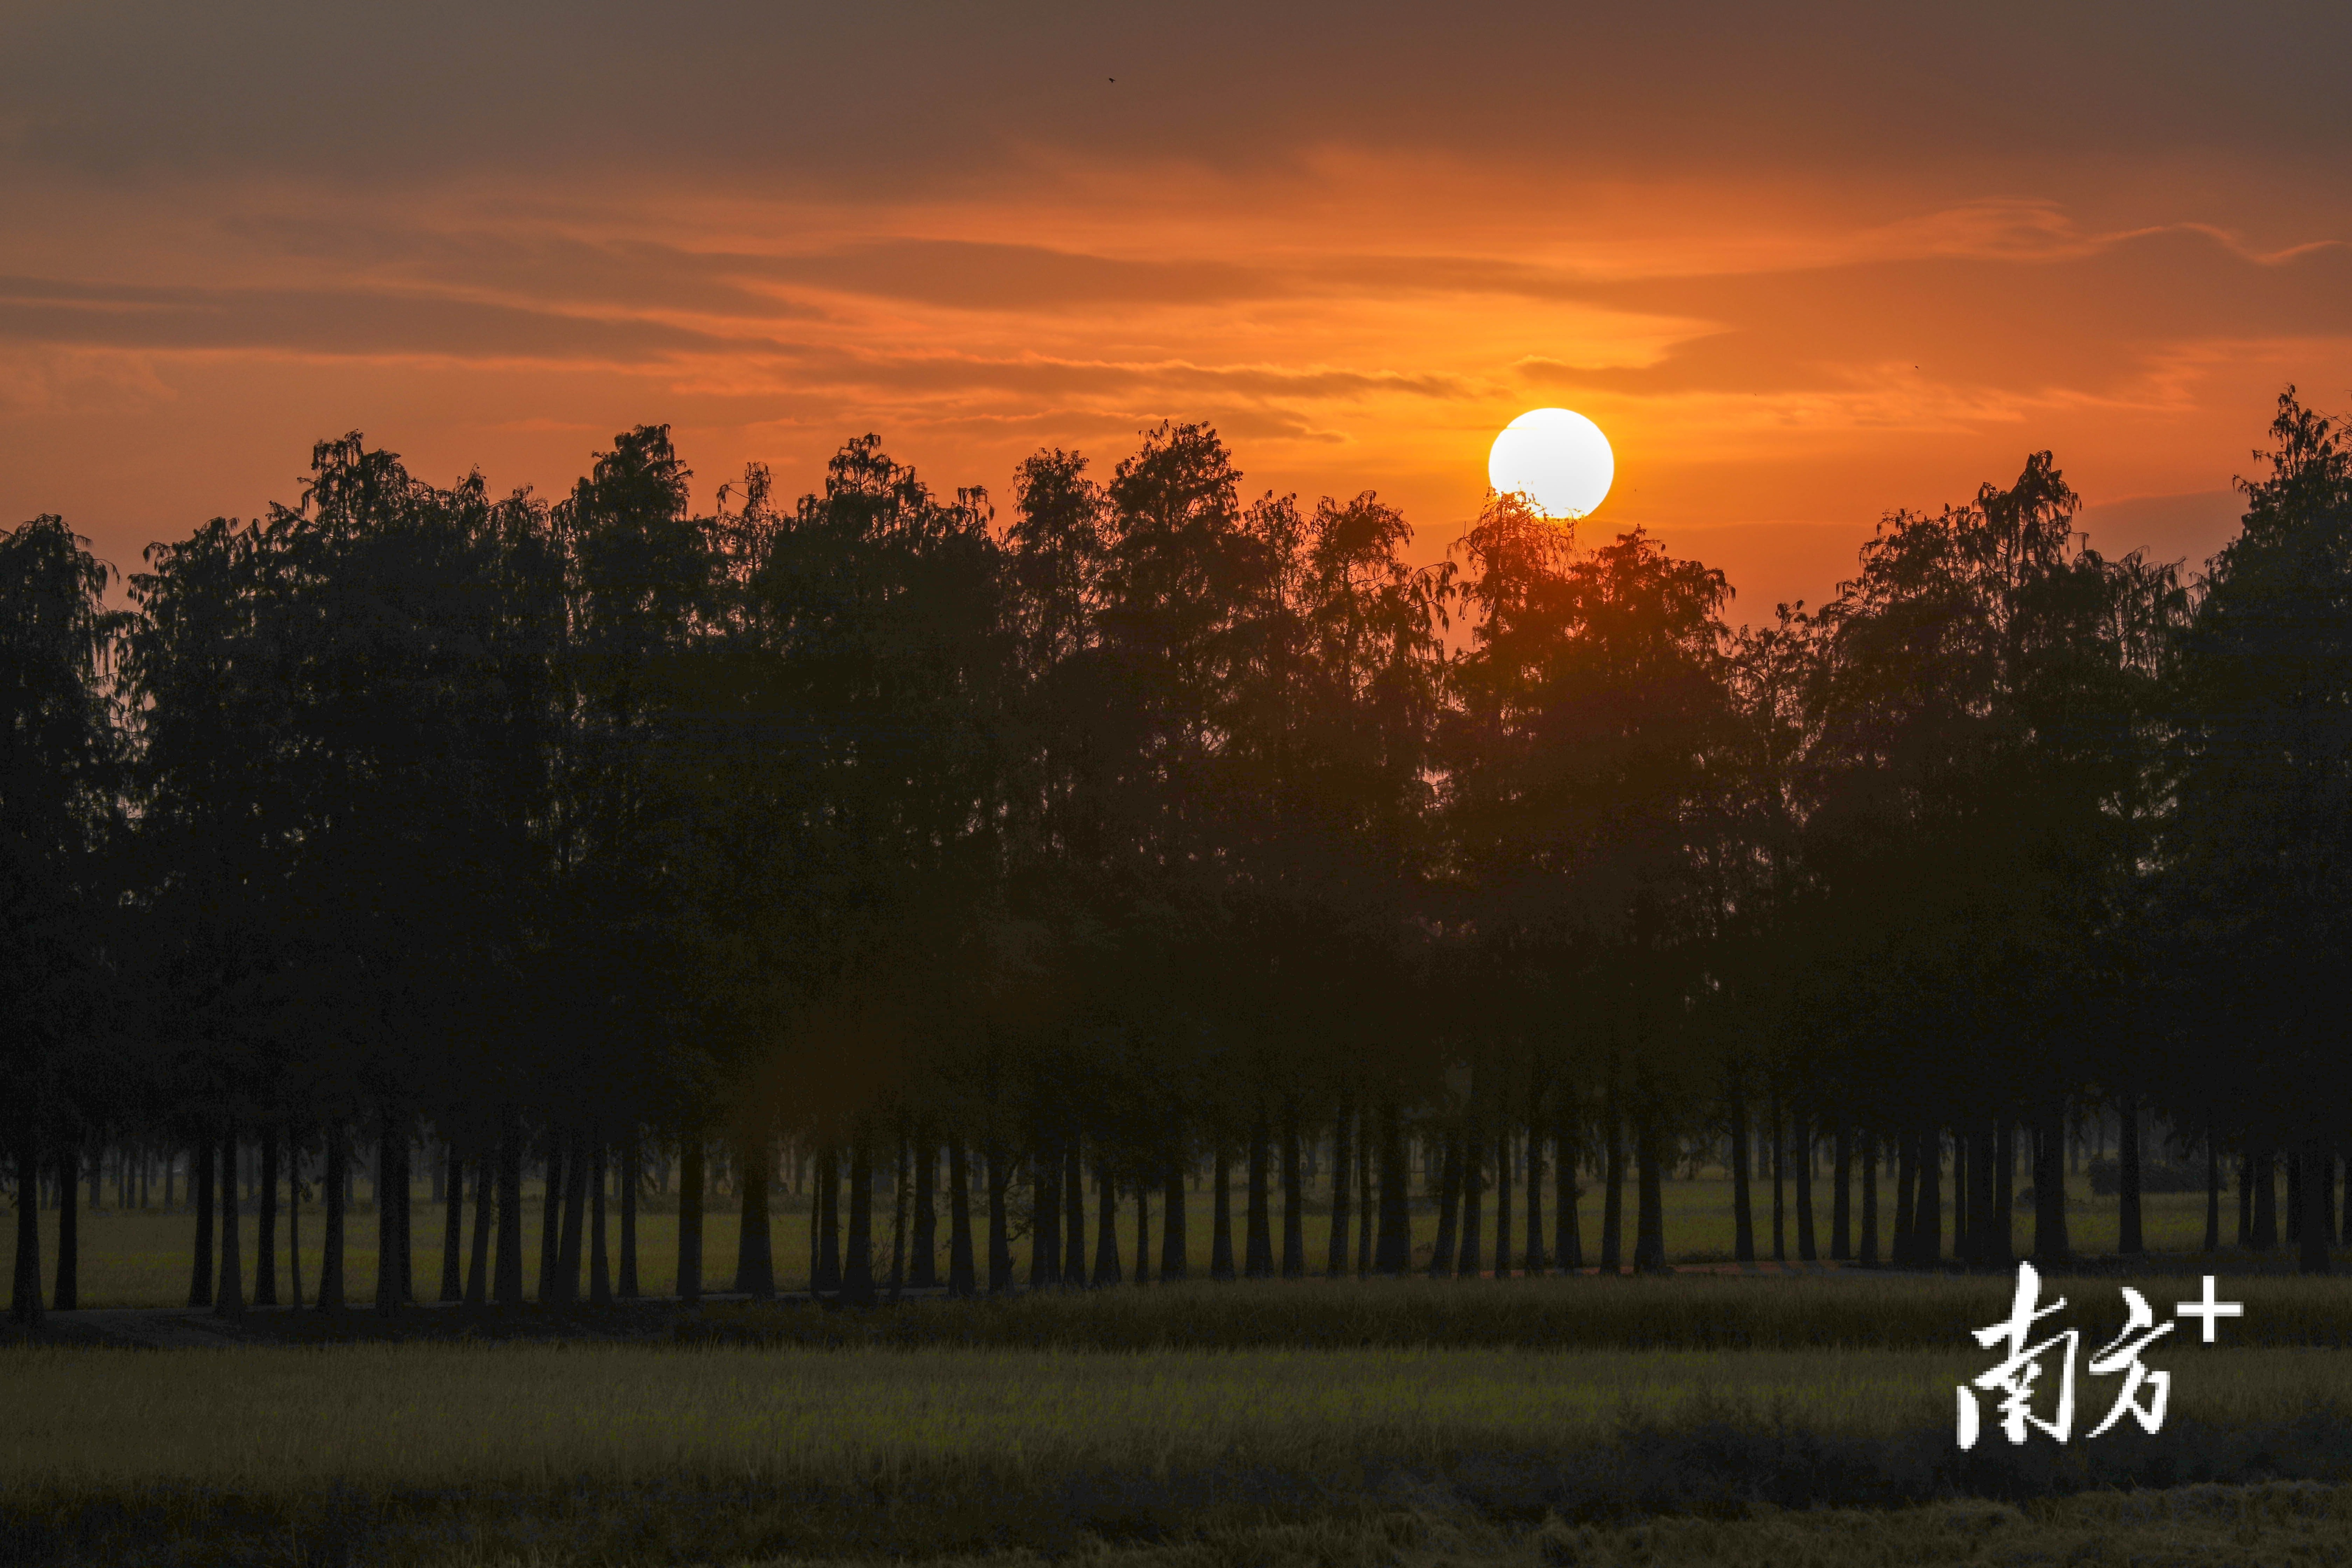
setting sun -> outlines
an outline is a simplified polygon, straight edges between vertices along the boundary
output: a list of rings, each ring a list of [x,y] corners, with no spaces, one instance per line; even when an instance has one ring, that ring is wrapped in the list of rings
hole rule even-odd
[[[1604,433],[1588,417],[1566,409],[1547,406],[1520,415],[1497,436],[1489,452],[1488,473],[1491,487],[1499,493],[1526,495],[1546,517],[1578,519],[1591,513],[1608,494],[1615,474],[1614,453]]]

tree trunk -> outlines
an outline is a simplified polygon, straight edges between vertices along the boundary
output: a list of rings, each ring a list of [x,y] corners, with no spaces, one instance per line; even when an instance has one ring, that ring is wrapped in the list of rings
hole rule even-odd
[[[1555,1221],[1557,1228],[1555,1249],[1555,1265],[1563,1271],[1578,1271],[1582,1268],[1579,1178],[1580,1156],[1570,1112],[1570,1098],[1564,1084],[1555,1111]]]
[[[2221,1249],[2221,1180],[2217,1136],[2210,1117],[2205,1138],[2207,1172],[2206,1180],[2207,1196],[2204,1251],[2209,1255],[2216,1253]]]
[[[2238,1157],[2237,1189],[2237,1211],[2235,1231],[2235,1246],[2242,1249],[2250,1249],[2252,1246],[2252,1211],[2253,1184],[2252,1176],[2253,1163],[2250,1154],[2242,1151]]]
[[[11,1300],[11,1319],[22,1324],[37,1325],[44,1317],[40,1276],[37,1126],[29,1108],[20,1112],[16,1126],[16,1225]]]
[[[1932,1268],[1941,1262],[1941,1133],[1932,1129],[1920,1136],[1919,1176],[1913,1225],[1916,1261]]]
[[[1429,1272],[1432,1278],[1450,1278],[1454,1269],[1459,1212],[1463,1178],[1458,1135],[1449,1130],[1445,1135],[1443,1158],[1439,1172],[1440,1189],[1438,1194],[1439,1210],[1436,1237]]]
[[[678,1229],[676,1292],[683,1304],[691,1307],[699,1305],[703,1290],[706,1168],[706,1145],[698,1133],[688,1130],[680,1135],[679,1167]]]
[[[195,1219],[189,1307],[208,1307],[214,1304],[215,1259],[214,1249],[214,1144],[207,1135],[190,1145],[190,1197]],[[28,1181],[24,1191],[37,1194],[37,1184]]]
[[[1785,1185],[1784,1156],[1786,1152],[1786,1138],[1777,1093],[1768,1100],[1770,1174],[1772,1190],[1771,1219],[1772,1226],[1771,1253],[1774,1262],[1785,1262],[1787,1258],[1784,1202]]]
[[[1013,1288],[1013,1274],[1009,1236],[1008,1194],[1011,1173],[1002,1146],[992,1145],[987,1152],[986,1171],[989,1209],[989,1292],[993,1295],[1010,1292]]]
[[[2324,1165],[2308,1147],[2297,1150],[2294,1162],[2295,1197],[2295,1238],[2299,1247],[2305,1229],[2318,1227],[2324,1246],[2333,1247],[2333,1183],[2332,1158]]]
[[[221,1144],[221,1169],[218,1185],[220,1201],[220,1251],[218,1286],[215,1295],[215,1314],[224,1318],[241,1318],[245,1305],[242,1260],[239,1234],[240,1195],[236,1165],[236,1143],[233,1124]],[[65,1203],[71,1204],[72,1183],[66,1183]]]
[[[1612,1066],[1610,1082],[1604,1098],[1603,1210],[1598,1264],[1601,1274],[1614,1275],[1620,1272],[1622,1257],[1622,1189],[1625,1164],[1622,1130]]]
[[[1149,1207],[1150,1183],[1139,1175],[1136,1185],[1136,1195],[1138,1206],[1136,1238],[1137,1262],[1134,1274],[1134,1283],[1139,1287],[1149,1282],[1150,1227]]]
[[[464,1164],[454,1140],[446,1143],[444,1184],[445,1224],[443,1268],[438,1299],[444,1302],[460,1302],[465,1298],[462,1264],[464,1205]],[[265,1216],[262,1224],[264,1255],[268,1250],[268,1219]],[[269,1149],[265,1145],[265,1166],[275,1163]],[[261,1302],[261,1285],[257,1285],[257,1303]]]
[[[397,1231],[397,1301],[404,1307],[416,1304],[413,1275],[414,1256],[411,1143],[404,1128],[397,1142],[397,1184],[394,1194]]]
[[[564,1163],[564,1191],[562,1241],[558,1256],[559,1300],[570,1305],[582,1300],[582,1272],[585,1240],[584,1226],[590,1162],[590,1135],[583,1130],[574,1130],[567,1135]]]
[[[1637,1176],[1639,1186],[1639,1205],[1633,1265],[1638,1272],[1665,1272],[1666,1267],[1663,1223],[1663,1178],[1664,1157],[1654,1103],[1645,1093],[1636,1132]]]
[[[2265,1253],[2279,1243],[2279,1190],[2272,1152],[2266,1148],[2253,1158],[2253,1249]]]
[[[593,1306],[609,1306],[613,1299],[607,1247],[606,1145],[601,1138],[594,1138],[591,1145],[587,1180],[589,1205],[589,1300]]]
[[[872,1271],[871,1135],[862,1120],[852,1130],[849,1182],[849,1218],[840,1293],[845,1303],[861,1308],[875,1305],[876,1294]]]
[[[58,1257],[51,1305],[53,1311],[78,1310],[79,1236],[79,1150],[70,1142],[61,1150],[58,1161],[59,1183]]]
[[[637,1125],[632,1124],[624,1142],[621,1166],[615,1176],[619,1200],[619,1253],[615,1294],[621,1300],[635,1300],[641,1296],[637,1251],[637,1199],[643,1167],[641,1137]]]
[[[1971,1134],[1969,1169],[1969,1262],[1979,1269],[2006,1266],[1995,1239],[2002,1210],[1997,1195],[1997,1171],[2000,1141],[1996,1128],[1990,1122],[1979,1122]]]
[[[959,1137],[949,1143],[950,1267],[948,1283],[949,1294],[955,1299],[971,1298],[978,1293],[971,1215],[967,1148]]]
[[[1458,1244],[1457,1277],[1476,1278],[1484,1269],[1482,1240],[1484,1228],[1485,1153],[1481,1131],[1474,1118],[1462,1132],[1462,1218]]]
[[[1989,1257],[1990,1266],[2007,1273],[2012,1261],[2014,1217],[2013,1181],[2016,1152],[2014,1142],[2014,1124],[2005,1113],[1998,1122],[1993,1134],[1995,1154],[1991,1243]]]
[[[1030,1160],[1030,1291],[1061,1284],[1061,1140],[1048,1133],[1037,1141],[1037,1150]]]
[[[893,1180],[892,1258],[888,1286],[888,1302],[895,1307],[900,1302],[906,1277],[908,1211],[911,1176],[911,1149],[902,1123],[895,1142]]]
[[[1162,1245],[1158,1273],[1161,1283],[1181,1281],[1187,1278],[1189,1244],[1186,1223],[1186,1196],[1181,1152],[1171,1157],[1167,1172],[1163,1198]]]
[[[1274,1271],[1270,1193],[1270,1135],[1262,1111],[1252,1127],[1248,1152],[1244,1274],[1251,1279],[1270,1278]]]
[[[1851,1196],[1853,1146],[1851,1128],[1842,1121],[1833,1136],[1833,1182],[1831,1250],[1832,1260],[1845,1261],[1852,1259]]]
[[[278,1306],[276,1253],[278,1186],[280,1176],[280,1150],[278,1128],[274,1122],[266,1124],[261,1133],[259,1199],[257,1218],[255,1290],[252,1300],[256,1306]]]
[[[2037,1261],[2053,1264],[2067,1259],[2072,1252],[2067,1234],[2065,1181],[2066,1175],[2065,1123],[2063,1101],[2055,1101],[2045,1110],[2036,1142],[2036,1216],[2034,1255]]]
[[[1061,1279],[1070,1287],[1084,1287],[1088,1283],[1087,1264],[1085,1187],[1082,1163],[1083,1142],[1079,1134],[1072,1134],[1064,1152],[1065,1179],[1064,1256]]]
[[[487,1306],[489,1299],[490,1241],[495,1215],[493,1167],[494,1160],[478,1156],[475,1161],[473,1221],[464,1298],[465,1305],[478,1309]],[[462,1194],[457,1194],[453,1200],[462,1203]]]
[[[1896,1136],[1896,1200],[1892,1229],[1892,1261],[1897,1268],[1910,1268],[1916,1263],[1913,1231],[1917,1180],[1917,1141],[1915,1133],[1906,1131]]]
[[[1875,1265],[1880,1261],[1879,1211],[1879,1142],[1874,1134],[1864,1139],[1862,1156],[1862,1202],[1861,1232],[1856,1260],[1864,1265]]]
[[[300,1169],[302,1159],[301,1142],[296,1127],[290,1123],[284,1129],[287,1169],[287,1305],[299,1310],[303,1304],[300,1273],[299,1233],[302,1197]],[[142,1160],[142,1182],[143,1190],[145,1161]]]
[[[1729,1100],[1729,1123],[1733,1189],[1735,1261],[1744,1265],[1757,1262],[1750,1185],[1751,1154],[1746,1107],[1742,1092],[1735,1086]]]
[[[1230,1158],[1221,1140],[1216,1145],[1213,1157],[1211,1279],[1219,1281],[1230,1281],[1235,1278],[1230,1205]]]
[[[2142,1214],[2141,1162],[2138,1102],[2136,1096],[2125,1095],[2119,1099],[2120,1132],[2118,1152],[2118,1252],[2126,1257],[2144,1254]]]
[[[2273,1152],[2265,1146],[2252,1161],[2253,1202],[2252,1243],[2256,1249],[2267,1251],[2276,1247],[2279,1239]]]
[[[1812,1184],[1813,1152],[1811,1125],[1802,1114],[1796,1118],[1793,1126],[1798,1258],[1802,1261],[1818,1262],[1814,1220]]]
[[[1334,1123],[1330,1227],[1327,1256],[1326,1278],[1339,1279],[1347,1275],[1350,1253],[1351,1201],[1357,1179],[1352,1104],[1343,1100]]]
[[[1507,1278],[1510,1271],[1510,1247],[1513,1152],[1511,1134],[1506,1130],[1497,1134],[1495,1146],[1495,1181],[1496,1234],[1492,1275],[1498,1280]]]
[[[1040,1139],[1031,1159],[1030,1169],[1032,1247],[1028,1284],[1033,1290],[1059,1283],[1062,1248],[1060,1228],[1063,1207],[1063,1166],[1059,1140],[1048,1136]]]
[[[1358,1278],[1368,1278],[1372,1274],[1377,1234],[1380,1228],[1375,1124],[1371,1118],[1359,1114],[1355,1142],[1356,1187],[1355,1222]]]
[[[769,1142],[763,1135],[745,1136],[737,1152],[738,1181],[740,1195],[739,1263],[735,1289],[759,1301],[772,1300],[776,1293],[768,1198],[771,1179]],[[826,1182],[821,1195],[830,1205],[834,1190],[832,1182]]]
[[[2323,1140],[2315,1138],[2306,1142],[2299,1154],[2302,1172],[2299,1237],[2299,1272],[2308,1275],[2331,1272],[2331,1243],[2333,1239],[2333,1149]]]
[[[562,1300],[561,1267],[563,1200],[566,1184],[564,1167],[565,1140],[562,1133],[551,1129],[545,1161],[537,1298],[541,1305]]]
[[[1541,1195],[1544,1172],[1541,1096],[1539,1091],[1531,1094],[1528,1109],[1525,1172],[1528,1216],[1526,1227],[1523,1267],[1529,1278],[1548,1272],[1551,1263],[1546,1254]]]
[[[820,1147],[814,1163],[814,1184],[810,1196],[810,1260],[809,1276],[812,1301],[830,1293],[837,1295],[841,1279],[837,1199],[839,1182],[837,1152],[829,1144]]]
[[[1295,1117],[1286,1113],[1282,1140],[1282,1173],[1285,1200],[1281,1274],[1286,1279],[1305,1277],[1305,1196],[1299,1133]]]
[[[344,1234],[349,1152],[346,1129],[341,1121],[329,1120],[324,1131],[325,1146],[322,1182],[325,1208],[317,1308],[323,1312],[339,1312],[345,1308],[345,1246]]]
[[[1957,1123],[1951,1134],[1952,1216],[1953,1259],[1965,1264],[1971,1262],[1972,1215],[1969,1203],[1973,1184],[1971,1140],[1965,1123]]]
[[[1411,1266],[1409,1171],[1397,1108],[1392,1100],[1382,1106],[1380,1196],[1381,1211],[1374,1261],[1378,1272],[1401,1277]]]
[[[495,1259],[488,1297],[499,1308],[519,1308],[525,1299],[524,1250],[523,1146],[518,1115],[511,1103],[500,1106],[499,1143],[497,1149]]]
[[[1098,1154],[1096,1172],[1098,1226],[1090,1282],[1097,1288],[1118,1285],[1124,1278],[1117,1234],[1118,1214],[1118,1187],[1108,1163]]]
[[[926,1125],[918,1123],[912,1182],[913,1220],[909,1284],[914,1289],[932,1289],[939,1283],[936,1260],[937,1229],[934,1193],[937,1173],[937,1148]]]

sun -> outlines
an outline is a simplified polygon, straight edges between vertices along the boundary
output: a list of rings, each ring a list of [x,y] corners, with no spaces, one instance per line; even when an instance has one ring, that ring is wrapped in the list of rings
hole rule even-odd
[[[1590,418],[1567,409],[1549,407],[1532,410],[1518,416],[1496,437],[1489,454],[1489,481],[1496,492],[1525,494],[1543,515],[1577,520],[1593,511],[1607,495],[1614,478],[1614,453],[1605,435]]]

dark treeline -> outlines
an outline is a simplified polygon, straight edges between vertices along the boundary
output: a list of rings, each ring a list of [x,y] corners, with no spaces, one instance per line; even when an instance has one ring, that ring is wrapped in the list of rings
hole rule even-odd
[[[1181,1276],[1189,1182],[1210,1181],[1216,1276],[1661,1266],[1664,1176],[1703,1152],[1732,1169],[1738,1256],[1757,1253],[1750,1172],[1769,1167],[1777,1256],[1783,1169],[1797,1183],[1796,1256],[2005,1266],[2026,1163],[2036,1253],[2066,1255],[2066,1136],[2092,1115],[2117,1126],[2123,1250],[2137,1251],[2144,1169],[2196,1168],[2218,1247],[2225,1185],[2242,1194],[2236,1240],[2327,1266],[2347,1080],[2338,1046],[2352,741],[2352,446],[2288,395],[2238,536],[2200,574],[2088,549],[2047,453],[1964,506],[1887,517],[1830,605],[1733,632],[1724,577],[1636,532],[1592,543],[1499,496],[1443,565],[1407,565],[1408,524],[1377,500],[1250,499],[1213,430],[1164,425],[1106,477],[1060,450],[1023,463],[1003,517],[978,489],[941,497],[862,437],[789,508],[756,467],[698,516],[665,427],[629,431],[560,502],[423,482],[354,436],[319,446],[299,505],[153,547],[114,612],[108,569],[54,516],[1,534],[0,1135],[18,1194],[15,1310],[42,1310],[42,1190],[49,1188],[54,1304],[75,1303],[77,1184],[184,1161],[195,1210],[192,1301],[341,1304],[350,1171],[404,1194],[421,1158],[449,1194],[442,1299],[522,1300],[525,1170],[543,1173],[541,1297],[775,1289],[768,1213],[780,1149],[814,1152],[813,1283],[855,1301],[902,1285],[969,1292],[1031,1286]],[[279,1196],[318,1184],[313,1278],[279,1282]],[[375,1205],[384,1308],[434,1290],[407,1276],[409,1203]],[[677,1255],[639,1258],[635,1212],[649,1170],[677,1189]],[[704,1279],[702,1237],[721,1168],[740,1236],[735,1279]],[[1328,1254],[1307,1257],[1303,1167],[1328,1173]],[[1412,1254],[1415,1198],[1438,1206],[1434,1258]],[[1816,1151],[1831,1156],[1830,1235],[1814,1235]]]

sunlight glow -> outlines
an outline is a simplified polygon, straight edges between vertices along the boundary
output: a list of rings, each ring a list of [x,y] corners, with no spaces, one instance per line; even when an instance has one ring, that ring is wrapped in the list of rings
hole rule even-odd
[[[1489,481],[1496,492],[1526,494],[1545,516],[1564,519],[1581,518],[1595,510],[1608,493],[1614,478],[1614,455],[1607,437],[1591,419],[1567,409],[1548,406],[1519,415],[1496,437],[1489,453]]]

